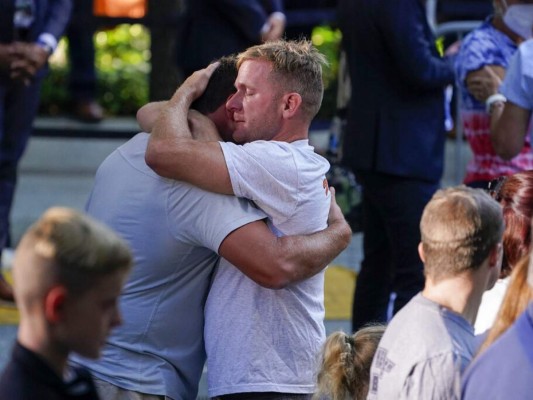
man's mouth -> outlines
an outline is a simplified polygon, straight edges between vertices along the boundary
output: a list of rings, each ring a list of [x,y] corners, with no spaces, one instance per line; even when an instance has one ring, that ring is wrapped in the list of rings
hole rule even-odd
[[[231,118],[235,123],[240,123],[244,122],[244,119],[242,117],[238,116],[234,113],[233,114]]]

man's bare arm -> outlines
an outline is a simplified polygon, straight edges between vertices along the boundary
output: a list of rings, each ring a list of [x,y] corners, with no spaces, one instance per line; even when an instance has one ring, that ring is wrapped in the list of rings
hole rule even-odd
[[[230,233],[222,243],[219,249],[219,254],[238,268],[242,272],[261,286],[274,289],[279,289],[311,277],[318,273],[342,251],[347,247],[351,239],[352,234],[351,230],[335,200],[334,192],[332,188],[332,198],[328,222],[329,227],[322,231],[308,235],[276,237],[263,221],[257,221],[246,225]]]
[[[203,93],[211,75],[217,65],[213,64],[204,69],[195,72],[181,85],[163,109],[154,125],[145,156],[146,163],[158,174],[165,177],[187,182],[204,189],[214,192],[225,194],[233,194],[230,178],[222,151],[218,142],[199,142],[193,139],[187,118],[190,106],[195,99]]]
[[[152,130],[161,112],[164,108],[167,105],[168,101],[161,101],[159,102],[151,102],[146,104],[139,109],[136,114],[136,118],[138,123],[142,130],[142,131],[150,133]]]
[[[214,123],[207,117],[195,110],[191,109],[188,113],[188,122],[193,138],[200,141],[222,141]],[[148,103],[139,109],[136,116],[139,125],[144,132],[150,133],[152,130],[161,112],[169,101],[161,101]]]
[[[503,159],[509,160],[518,155],[524,146],[526,136],[530,117],[531,117],[531,111],[523,108],[507,100],[502,110],[495,110],[491,116],[491,139],[495,152]]]

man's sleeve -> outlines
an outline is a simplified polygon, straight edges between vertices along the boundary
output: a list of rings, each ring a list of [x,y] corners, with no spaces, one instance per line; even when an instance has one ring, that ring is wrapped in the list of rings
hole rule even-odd
[[[222,242],[229,233],[249,223],[266,218],[265,214],[254,206],[248,201],[231,196],[217,194],[205,191],[189,185],[189,189],[184,193],[183,184],[180,184],[181,188],[177,186],[169,195],[168,201],[169,229],[177,240],[194,245],[205,247],[217,252]],[[178,226],[185,227],[185,229],[177,230]]]
[[[72,9],[72,0],[54,0],[48,1],[48,8],[46,11],[45,23],[41,33],[48,33],[52,35],[59,41],[69,22]],[[80,0],[73,0],[74,1],[82,1]]]
[[[227,19],[229,23],[233,25],[252,43],[260,43],[261,31],[267,19],[268,15],[260,0],[217,0],[210,3],[212,6],[217,8],[217,11]]]
[[[263,6],[267,13],[280,12],[284,12],[284,5],[282,0],[262,0],[262,2]]]
[[[461,361],[452,353],[446,353],[431,358],[423,362],[417,363],[407,378],[404,384],[400,399],[404,400],[413,399],[452,400],[460,400],[460,381]]]
[[[420,89],[431,89],[445,86],[454,82],[454,70],[451,61],[440,57],[437,53],[433,35],[429,34],[424,8],[419,0],[383,0],[381,9],[376,9],[379,28],[398,73],[398,80],[404,79]]]

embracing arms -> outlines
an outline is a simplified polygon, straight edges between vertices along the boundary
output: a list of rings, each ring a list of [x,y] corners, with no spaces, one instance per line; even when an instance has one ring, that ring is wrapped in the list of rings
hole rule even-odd
[[[262,220],[245,225],[229,234],[220,245],[219,254],[234,265],[246,275],[260,285],[268,288],[279,289],[291,284],[304,280],[318,273],[342,251],[347,247],[351,239],[352,232],[335,200],[334,189],[331,187],[332,199],[328,221],[328,226],[325,230],[307,235],[276,237]]]
[[[212,73],[218,67],[216,63],[202,70],[195,72],[181,85],[170,100],[165,104],[158,103],[161,110],[152,130],[145,157],[146,162],[157,174],[169,178],[184,181],[209,191],[225,194],[233,194],[230,178],[222,151],[217,141],[211,141],[205,142],[194,140],[188,121],[189,109],[193,101],[203,93]]]

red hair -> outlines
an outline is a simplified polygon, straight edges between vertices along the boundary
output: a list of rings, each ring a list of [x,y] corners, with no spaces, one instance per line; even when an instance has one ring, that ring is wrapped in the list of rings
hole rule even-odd
[[[501,278],[505,277],[509,275],[516,264],[525,256],[529,253],[531,241],[531,221],[533,214],[533,171],[524,171],[505,178],[498,189],[492,193],[493,197],[499,202],[502,207],[503,216],[505,224],[505,228],[503,236],[503,246],[504,252],[503,256]]]

